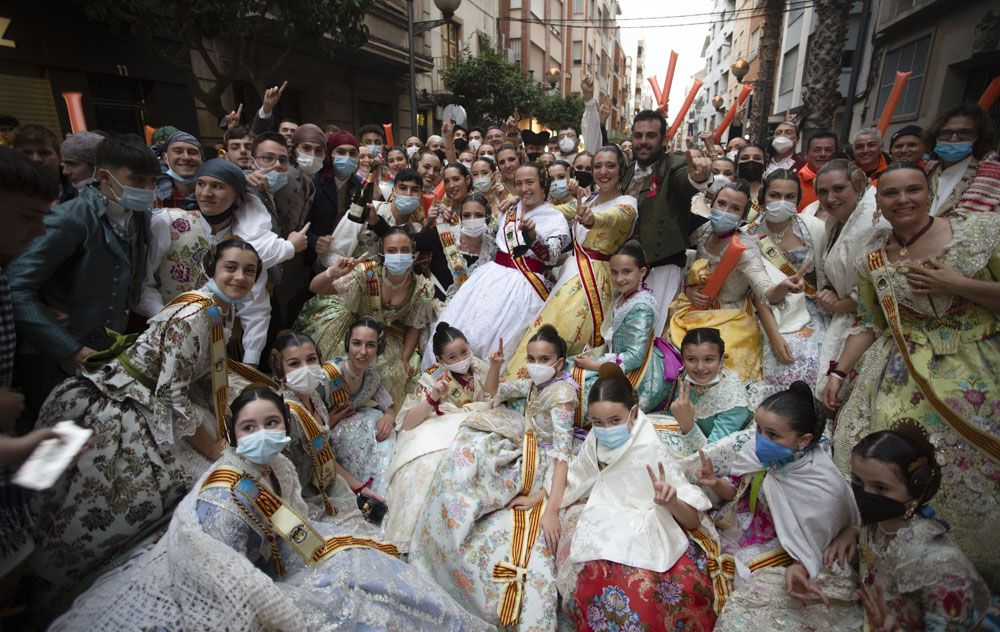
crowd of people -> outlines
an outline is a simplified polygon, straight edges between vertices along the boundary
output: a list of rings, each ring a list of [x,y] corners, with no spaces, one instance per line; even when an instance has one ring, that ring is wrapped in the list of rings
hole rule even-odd
[[[509,120],[480,127],[443,122],[439,134],[390,144],[380,123],[352,131],[277,117],[283,86],[271,88],[248,125],[237,110],[221,121],[223,143],[212,148],[190,133],[167,126],[145,139],[89,131],[58,137],[38,124],[17,125],[0,148],[0,424],[0,624],[32,629],[425,630],[961,630],[998,625],[1000,491],[1000,166],[996,128],[977,105],[957,105],[925,127],[906,126],[885,140],[877,128],[861,128],[845,146],[835,133],[780,122],[767,138],[671,139],[660,111],[639,111],[624,142],[610,143],[592,81],[584,81],[584,119],[540,133]],[[94,434],[53,487],[33,493],[11,482],[13,471],[67,419]]]

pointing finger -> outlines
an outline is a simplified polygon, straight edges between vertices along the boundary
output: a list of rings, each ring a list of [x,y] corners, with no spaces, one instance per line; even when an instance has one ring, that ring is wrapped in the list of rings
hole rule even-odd
[[[288,86],[288,82],[286,79],[278,89],[278,95],[280,96]]]
[[[311,222],[307,222],[299,232],[303,233],[307,232],[311,225]]]

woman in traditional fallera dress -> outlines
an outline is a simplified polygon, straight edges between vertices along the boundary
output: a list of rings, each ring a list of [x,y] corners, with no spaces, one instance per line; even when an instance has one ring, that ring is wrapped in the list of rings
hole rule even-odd
[[[650,412],[662,403],[668,394],[671,382],[676,379],[679,366],[676,355],[668,343],[658,339],[654,330],[656,298],[644,282],[648,270],[644,253],[638,241],[627,241],[610,259],[610,275],[618,295],[610,304],[610,314],[604,319],[601,335],[606,344],[572,359],[572,374],[576,382],[581,385],[581,394],[578,402],[576,420],[577,426],[590,427],[587,422],[588,410],[584,398],[598,377],[597,371],[603,363],[613,362],[621,368],[637,391],[640,411]],[[664,353],[668,355],[669,362],[665,364]]]
[[[212,277],[203,288],[177,297],[150,321],[150,327],[137,337],[120,337],[110,349],[93,357],[77,375],[62,382],[49,396],[39,415],[38,427],[50,426],[61,420],[73,420],[77,425],[94,430],[93,446],[52,488],[38,495],[37,549],[29,565],[41,583],[35,591],[41,608],[49,608],[48,591],[67,591],[164,525],[175,505],[221,450],[217,412],[225,407],[225,370],[221,374],[221,386],[212,366],[225,360],[225,340],[231,327],[234,303],[245,301],[261,269],[257,253],[249,243],[234,238],[220,243],[205,264]],[[222,386],[221,403],[216,388]]]
[[[880,230],[889,228],[889,224],[876,214],[875,187],[868,185],[867,178],[857,166],[846,160],[831,160],[818,171],[815,184],[819,205],[828,215],[826,222],[827,245],[825,255],[817,266],[817,301],[827,320],[826,337],[821,348],[815,392],[822,393],[826,385],[828,368],[839,356],[856,319],[858,269],[856,264],[858,249],[868,244]]]
[[[567,343],[570,356],[583,352],[585,346],[597,347],[603,342],[600,331],[613,295],[609,259],[632,233],[635,222],[637,202],[634,197],[621,194],[620,180],[625,167],[624,158],[617,146],[606,146],[597,151],[594,161],[594,179],[597,191],[582,205],[570,227],[574,244],[572,253],[560,269],[558,278],[543,306],[529,326],[528,333],[546,323],[553,324]],[[523,335],[505,369],[505,376],[510,379],[527,377],[523,366],[529,334]]]
[[[819,442],[826,422],[816,414],[810,385],[800,381],[764,400],[755,412],[757,431],[747,430],[710,445],[682,461],[690,479],[693,473],[700,484],[728,503],[715,515],[723,551],[735,558],[735,584],[717,621],[716,630],[858,630],[862,623],[857,597],[857,580],[852,570],[824,564],[823,553],[843,528],[860,524],[851,490]]]
[[[729,350],[726,365],[736,370],[743,381],[751,381],[761,379],[761,345],[759,328],[754,313],[754,303],[781,305],[787,292],[801,291],[804,284],[799,280],[786,279],[778,284],[773,283],[767,274],[755,237],[741,233],[738,229],[749,208],[749,184],[740,180],[723,186],[713,202],[711,222],[696,230],[691,237],[697,251],[696,259],[688,266],[686,288],[670,305],[670,320],[665,334],[678,348],[688,330],[710,326],[720,330]],[[720,268],[734,242],[738,242],[745,249],[726,276],[721,288],[713,301],[703,291],[707,282]]]
[[[255,388],[246,391],[232,403],[233,415],[228,427],[229,446],[177,508],[166,535],[149,551],[99,580],[51,630],[187,629],[265,630],[488,630],[488,626],[466,612],[419,570],[400,561],[392,546],[346,532],[329,523],[308,521],[294,465],[279,453],[291,440],[286,431],[289,413],[280,396],[267,389]]]
[[[415,524],[428,499],[428,494],[439,464],[466,418],[489,407],[486,391],[487,363],[473,355],[464,334],[446,323],[439,323],[432,340],[437,362],[418,376],[419,387],[415,393],[408,395],[396,417],[396,446],[389,472],[388,499],[389,510],[384,523],[385,539],[395,545],[404,554],[409,552]]]
[[[336,458],[335,447],[341,447],[344,451],[358,447],[349,441],[341,441],[341,446],[334,446],[329,425],[351,424],[350,418],[369,412],[367,416],[380,419],[384,414],[377,409],[370,411],[353,409],[344,377],[338,365],[333,362],[323,363],[313,341],[303,333],[286,330],[278,333],[272,346],[270,361],[273,376],[281,386],[280,393],[289,409],[289,435],[293,439],[286,452],[298,472],[303,495],[313,519],[333,520],[344,528],[361,529],[364,518],[358,510],[354,490],[360,490],[361,494],[384,500],[364,484],[367,478],[359,480],[340,464]],[[377,352],[378,332],[372,329],[358,326],[349,332],[370,347],[373,356]],[[368,460],[370,453],[366,451],[361,459]],[[375,434],[369,424],[367,434]]]
[[[1000,542],[995,529],[982,530],[983,525],[1000,524],[1000,505],[982,502],[983,496],[1000,496],[1000,445],[997,422],[1000,412],[1000,248],[1000,216],[993,213],[953,214],[937,219],[929,217],[930,193],[925,173],[919,166],[895,163],[882,174],[878,183],[878,207],[893,229],[877,237],[869,254],[858,262],[858,322],[827,382],[823,401],[832,408],[840,407],[839,382],[857,365],[858,375],[854,387],[839,413],[833,441],[839,467],[846,472],[851,447],[870,432],[888,429],[900,418],[913,418],[924,427],[937,447],[943,475],[937,510],[953,526],[956,540],[988,582],[1000,583],[1000,561],[995,553]]]
[[[818,362],[825,336],[825,321],[817,303],[817,269],[822,267],[826,241],[824,223],[816,218],[797,215],[796,208],[801,192],[801,184],[796,174],[790,170],[778,169],[768,175],[761,189],[762,217],[748,225],[747,232],[757,237],[759,249],[765,262],[765,268],[775,284],[789,277],[801,278],[805,284],[803,292],[786,295],[783,307],[758,310],[758,317],[764,331],[762,365],[764,388],[773,391],[782,390],[798,379],[814,385],[820,368]]]
[[[413,273],[414,250],[412,240],[404,230],[393,226],[382,238],[383,263],[367,260],[341,259],[313,279],[309,288],[317,294],[303,309],[296,328],[308,334],[315,341],[320,352],[326,357],[333,357],[341,347],[347,327],[361,316],[369,316],[385,324],[387,337],[385,349],[378,359],[378,371],[394,402],[403,400],[408,379],[417,370],[411,364],[413,353],[418,346],[421,329],[434,319],[436,308],[433,285],[426,277]]]
[[[498,383],[503,356],[501,347],[491,353],[486,391],[499,403],[513,400],[511,405],[523,408],[524,414],[510,408],[494,408],[468,416],[442,459],[430,488],[429,500],[418,519],[410,549],[411,562],[423,568],[465,608],[490,623],[526,631],[552,630],[556,624],[557,596],[553,553],[559,537],[558,511],[565,488],[567,467],[572,453],[572,419],[577,387],[565,371],[565,344],[551,326],[544,326],[529,345],[529,369],[533,379]]]
[[[901,420],[892,430],[876,432],[864,438],[852,450],[851,465],[852,484],[863,524],[862,529],[845,530],[827,553],[828,558],[836,556],[846,561],[860,548],[861,599],[866,615],[866,629],[899,631],[976,629],[989,609],[991,599],[989,589],[972,564],[951,538],[947,524],[937,518],[929,504],[940,486],[941,470],[935,458],[935,450],[919,425],[911,420]],[[985,624],[983,629],[994,629],[996,618],[992,624]]]
[[[704,512],[712,505],[700,488],[684,479],[674,455],[658,437],[649,418],[638,408],[638,396],[620,368],[609,362],[599,369],[600,375],[589,392],[588,403],[593,428],[569,467],[567,491],[564,497],[557,570],[563,609],[571,614],[579,630],[627,629],[644,625],[657,629],[712,630],[715,620],[713,582],[705,549],[697,541],[703,541],[720,569],[718,540]]]
[[[494,260],[477,269],[450,300],[438,319],[460,329],[466,336],[475,356],[483,357],[497,347],[501,338],[508,340],[507,354],[513,354],[512,341],[519,341],[548,296],[550,284],[543,274],[546,267],[554,264],[569,241],[569,231],[563,215],[545,201],[546,177],[542,168],[534,162],[517,169],[516,179],[521,198],[517,206],[508,210],[500,217],[497,238],[498,249]],[[425,368],[433,363],[433,351],[428,344],[422,361]]]

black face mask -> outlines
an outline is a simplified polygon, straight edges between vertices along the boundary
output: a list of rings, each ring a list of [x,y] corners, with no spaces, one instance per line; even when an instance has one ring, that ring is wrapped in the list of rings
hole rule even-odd
[[[589,187],[593,184],[593,178],[592,173],[580,170],[573,170],[573,178],[577,180],[579,186],[584,188]]]
[[[237,205],[235,203],[225,211],[219,214],[211,216],[207,215],[202,212],[204,219],[211,225],[218,225],[224,223],[234,216]]]
[[[454,148],[459,152],[463,151],[468,148],[468,141],[464,138],[455,138],[453,141]]]
[[[526,154],[529,161],[533,162],[537,161],[540,156],[541,156],[541,152],[534,152]]]
[[[880,495],[867,492],[859,484],[852,484],[853,491],[863,524],[871,524],[891,519],[903,517],[907,513],[907,508],[902,502]]]
[[[762,180],[764,171],[764,164],[754,161],[741,162],[737,167],[737,175],[738,177],[751,182],[757,182]]]

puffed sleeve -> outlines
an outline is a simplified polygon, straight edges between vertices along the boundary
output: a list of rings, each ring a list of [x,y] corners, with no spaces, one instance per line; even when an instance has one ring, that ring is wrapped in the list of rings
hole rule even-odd
[[[749,284],[755,297],[762,301],[766,301],[766,294],[774,285],[766,271],[763,260],[755,239],[753,244],[748,247],[739,260],[737,268]]]
[[[405,324],[420,330],[436,320],[438,303],[435,298],[433,283],[422,275],[414,275],[415,286],[410,306],[400,320]]]
[[[605,354],[602,358],[602,362],[616,362],[626,374],[640,367],[645,359],[649,344],[653,343],[650,335],[653,330],[655,316],[649,305],[641,304],[631,309],[617,329],[613,332],[612,347],[613,353]]]
[[[531,381],[526,379],[521,380],[501,381],[498,387],[497,392],[493,399],[494,403],[497,404],[516,399],[523,399],[527,397],[531,387]]]
[[[363,267],[359,265],[350,274],[346,274],[337,279],[333,284],[334,293],[338,296],[348,310],[355,314],[359,313],[359,309],[362,292],[364,273]]]
[[[573,446],[573,431],[575,407],[573,401],[562,401],[553,407],[549,412],[553,430],[552,435],[552,448],[549,453],[554,458],[568,464],[572,458]]]
[[[623,243],[632,232],[637,217],[636,202],[634,198],[627,197],[623,202],[594,212],[594,223],[589,230],[607,233],[609,243]]]
[[[750,410],[743,406],[737,406],[735,407],[718,413],[712,416],[714,423],[711,431],[707,439],[708,443],[713,443],[740,430],[742,430],[751,414]]]
[[[872,282],[867,273],[859,274],[857,283],[858,303],[855,325],[850,333],[856,333],[867,330],[880,334],[888,325],[880,305]]]

